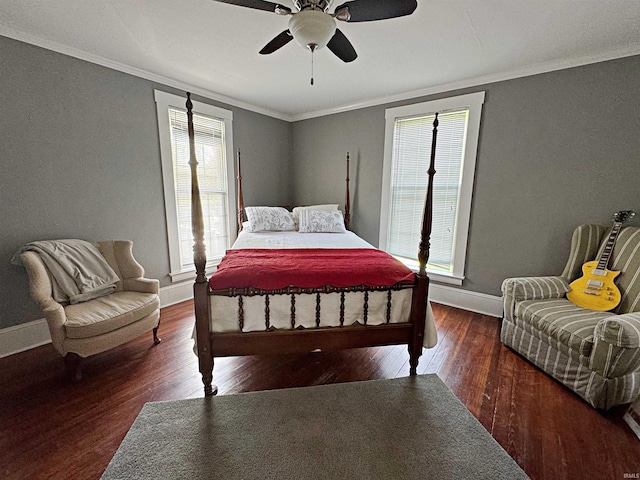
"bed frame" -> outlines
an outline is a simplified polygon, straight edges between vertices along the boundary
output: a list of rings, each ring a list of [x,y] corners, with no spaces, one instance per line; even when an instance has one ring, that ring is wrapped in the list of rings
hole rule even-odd
[[[341,288],[332,287],[312,288],[290,287],[278,290],[234,289],[211,291],[205,271],[206,259],[204,240],[204,225],[197,173],[193,119],[193,106],[190,93],[186,95],[192,188],[192,231],[194,239],[194,262],[196,269],[196,279],[194,285],[194,302],[196,322],[197,352],[205,396],[217,394],[217,387],[212,385],[214,357],[310,352],[314,350],[332,350],[387,345],[407,344],[410,360],[410,374],[415,376],[422,349],[429,284],[426,267],[429,255],[432,213],[433,179],[435,172],[435,154],[438,122],[437,113],[433,125],[433,132],[428,180],[428,186],[422,222],[418,256],[419,269],[415,276],[412,297],[410,319],[408,323],[388,323],[380,325],[366,325],[368,292],[402,288],[396,287],[387,288],[359,286]],[[292,326],[295,326],[295,294],[316,294],[318,313],[320,306],[320,293],[344,292],[364,291],[365,299],[363,325],[356,325],[285,330],[268,328],[269,302],[265,301],[267,323],[264,331],[219,333],[210,331],[210,294],[238,297],[240,326],[243,318],[242,296],[264,295],[268,299],[270,295],[291,295]],[[241,229],[243,217],[242,179],[238,155],[238,222]],[[347,168],[345,208],[345,226],[349,229],[350,217],[349,170],[349,157],[347,153]]]

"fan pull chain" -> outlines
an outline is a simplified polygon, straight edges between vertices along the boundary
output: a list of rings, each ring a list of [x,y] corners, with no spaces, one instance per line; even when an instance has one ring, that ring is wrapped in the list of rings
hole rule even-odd
[[[311,76],[310,83],[313,87],[314,83],[314,53],[315,49],[312,48],[311,51]]]

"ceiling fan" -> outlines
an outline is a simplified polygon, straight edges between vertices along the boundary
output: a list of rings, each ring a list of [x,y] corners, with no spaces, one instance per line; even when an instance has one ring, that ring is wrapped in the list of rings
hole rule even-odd
[[[332,0],[292,0],[294,9],[272,2],[261,0],[215,0],[224,3],[231,4],[275,13],[279,15],[291,15],[288,29],[282,32],[265,45],[259,53],[264,55],[273,53],[294,39],[312,52],[325,46],[344,62],[353,62],[358,56],[348,38],[336,27],[336,20],[347,22],[361,22],[381,20],[404,16],[412,14],[417,7],[417,0],[355,0],[349,1],[335,8],[334,13],[328,13]]]

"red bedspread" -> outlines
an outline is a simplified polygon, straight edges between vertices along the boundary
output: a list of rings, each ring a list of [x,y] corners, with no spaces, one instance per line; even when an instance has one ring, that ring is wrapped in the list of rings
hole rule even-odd
[[[391,286],[397,283],[414,283],[414,274],[410,269],[387,253],[377,249],[240,249],[228,251],[209,281],[211,289],[215,290],[252,287],[267,290],[281,289],[290,286],[305,288],[316,288],[326,286],[342,287],[362,285],[373,286]]]

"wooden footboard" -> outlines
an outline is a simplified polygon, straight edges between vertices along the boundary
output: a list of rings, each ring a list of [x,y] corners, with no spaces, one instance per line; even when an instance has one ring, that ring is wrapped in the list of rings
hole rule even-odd
[[[244,355],[305,352],[316,350],[332,350],[387,345],[407,344],[410,358],[410,373],[415,376],[419,358],[422,353],[427,305],[429,282],[426,272],[426,266],[429,255],[432,214],[432,204],[435,151],[438,121],[436,113],[434,125],[430,165],[428,172],[428,186],[423,217],[418,257],[419,267],[413,287],[411,310],[408,323],[387,323],[380,325],[366,325],[366,314],[362,325],[344,325],[331,327],[296,329],[293,321],[293,330],[269,329],[268,322],[264,331],[215,333],[210,331],[210,295],[224,295],[228,296],[266,294],[260,291],[210,291],[205,272],[206,258],[204,240],[204,226],[196,168],[197,164],[193,125],[193,106],[188,92],[187,94],[187,109],[192,187],[192,227],[194,239],[194,263],[196,267],[196,280],[194,286],[194,298],[196,322],[197,351],[205,395],[214,395],[218,388],[212,385],[214,357]],[[238,220],[241,228],[243,202],[240,168],[238,163]],[[345,222],[350,222],[349,167],[349,157],[347,153],[347,191],[345,201]],[[331,288],[332,292],[351,291],[358,289],[365,291],[376,291],[380,288],[359,287]],[[325,287],[317,292],[295,289],[300,293],[329,293]],[[271,292],[271,294],[289,294],[297,292]]]
[[[210,338],[211,347],[216,356],[228,356],[262,354],[300,353],[318,350],[325,351],[385,345],[406,344],[411,339],[413,327],[411,323],[373,326],[326,327],[318,329],[280,330],[260,332],[232,333],[211,333]]]

